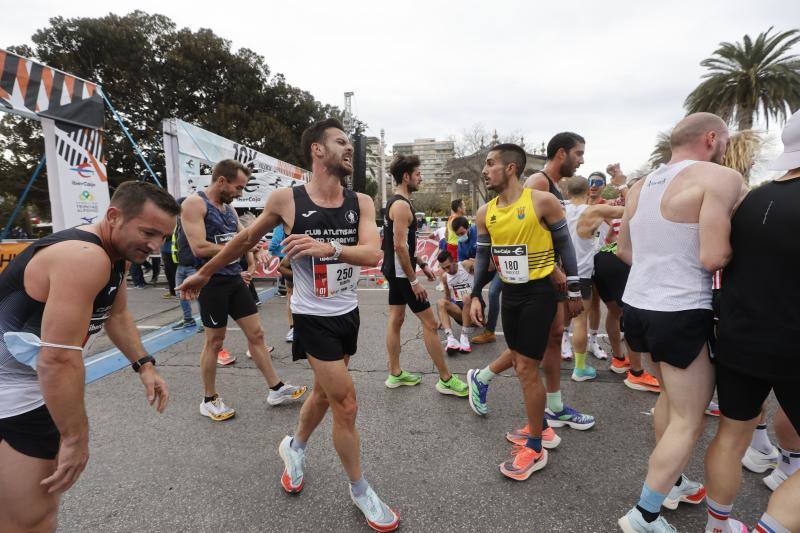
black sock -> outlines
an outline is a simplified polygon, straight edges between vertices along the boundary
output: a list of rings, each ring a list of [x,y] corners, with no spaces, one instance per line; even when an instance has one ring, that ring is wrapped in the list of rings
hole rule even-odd
[[[640,512],[646,522],[651,523],[655,521],[658,517],[660,513],[653,513],[642,508],[641,506],[637,505],[636,507]]]
[[[219,394],[215,394],[211,396],[205,396],[204,398],[204,402],[211,402],[217,398]]]
[[[683,475],[680,475],[677,481],[675,482],[675,486],[677,487],[681,486],[683,478]]]
[[[284,383],[281,381],[279,381],[279,383],[272,387],[270,387],[271,390],[276,391],[277,391],[284,386]]]
[[[643,375],[644,371],[643,369],[636,371],[635,371],[631,369],[630,372],[630,373],[636,377],[640,377]]]

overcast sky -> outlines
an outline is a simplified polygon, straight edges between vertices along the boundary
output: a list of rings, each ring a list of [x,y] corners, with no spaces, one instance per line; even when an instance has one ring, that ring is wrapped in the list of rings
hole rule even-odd
[[[558,131],[573,130],[587,138],[586,164],[578,171],[584,175],[618,161],[631,172],[647,161],[658,132],[669,128],[683,116],[682,100],[700,81],[703,70],[698,63],[710,55],[721,41],[737,41],[745,34],[754,36],[773,25],[780,31],[800,26],[800,3],[783,0],[722,0],[658,2],[583,2],[475,1],[335,2],[314,0],[274,2],[126,0],[65,2],[26,0],[4,11],[0,27],[0,46],[27,43],[35,30],[46,26],[48,17],[101,16],[112,10],[120,15],[136,9],[168,15],[180,27],[207,28],[232,41],[234,48],[247,47],[264,56],[273,73],[283,73],[289,82],[311,92],[319,101],[342,106],[344,91],[354,91],[354,113],[369,125],[372,136],[384,127],[388,144],[426,137],[444,139],[478,123],[502,133],[523,132],[527,149],[542,144]],[[782,149],[777,139],[768,156]]]

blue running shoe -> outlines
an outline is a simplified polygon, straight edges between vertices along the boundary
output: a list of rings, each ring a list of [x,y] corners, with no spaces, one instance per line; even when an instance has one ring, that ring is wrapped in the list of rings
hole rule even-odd
[[[545,417],[551,427],[559,427],[568,426],[574,429],[581,430],[586,430],[594,426],[596,422],[593,416],[580,413],[565,404],[563,409],[560,413],[555,413],[548,408],[545,411]]]
[[[467,380],[469,391],[469,403],[472,410],[478,415],[483,416],[488,413],[488,407],[486,403],[487,394],[489,385],[483,383],[477,379],[477,375],[480,369],[470,369],[467,373]]]
[[[583,369],[574,368],[571,378],[574,381],[579,382],[591,380],[597,378],[597,372],[595,368],[587,364]]]

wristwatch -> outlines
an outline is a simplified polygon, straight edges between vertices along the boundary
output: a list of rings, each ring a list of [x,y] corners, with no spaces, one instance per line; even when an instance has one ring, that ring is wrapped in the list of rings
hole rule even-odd
[[[334,248],[334,253],[331,257],[331,259],[336,260],[337,260],[342,252],[343,248],[343,246],[337,241],[333,240],[328,243]]]
[[[152,363],[154,367],[156,364],[155,358],[151,355],[147,355],[132,363],[131,366],[134,371],[138,373],[142,366],[147,363]]]
[[[579,283],[574,281],[567,284],[567,289],[568,297],[572,299],[573,298],[581,298],[581,292]]]

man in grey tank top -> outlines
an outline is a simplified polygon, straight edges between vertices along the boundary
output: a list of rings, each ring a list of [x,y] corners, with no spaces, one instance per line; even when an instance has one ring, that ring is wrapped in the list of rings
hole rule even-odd
[[[260,238],[279,224],[284,224],[288,236],[283,242],[285,256],[293,260],[314,260],[313,283],[295,284],[293,311],[297,302],[310,306],[315,301],[327,297],[325,316],[303,314],[302,322],[311,322],[316,329],[303,343],[304,332],[299,330],[298,315],[295,311],[295,340],[308,346],[305,353],[315,376],[315,382],[309,397],[303,405],[294,435],[283,438],[278,449],[286,467],[280,479],[284,491],[298,494],[304,487],[304,460],[306,443],[329,409],[333,416],[333,441],[349,480],[350,497],[364,515],[370,527],[379,531],[392,531],[399,527],[399,516],[378,497],[363,475],[360,460],[360,439],[355,423],[358,408],[354,385],[347,367],[350,358],[355,352],[359,323],[357,307],[352,310],[352,298],[343,296],[356,290],[349,277],[345,283],[332,273],[352,267],[377,265],[380,259],[380,239],[375,222],[375,209],[371,197],[356,192],[359,214],[349,215],[345,209],[344,218],[350,221],[358,220],[356,244],[342,244],[340,233],[324,226],[337,217],[348,197],[343,186],[344,178],[353,172],[353,147],[339,120],[328,119],[314,124],[303,133],[301,140],[303,153],[311,163],[312,177],[298,196],[314,205],[314,209],[304,210],[296,206],[294,188],[278,189],[271,194],[261,215],[247,228],[230,241],[221,251],[178,288],[188,297],[195,297],[215,272],[254,246]],[[303,219],[307,232],[292,233],[297,216]],[[313,229],[316,220],[320,225]]]
[[[711,113],[695,113],[678,122],[671,135],[672,159],[632,187],[628,195],[618,243],[618,257],[632,266],[623,298],[626,339],[632,350],[651,354],[652,372],[663,387],[654,414],[657,444],[649,460],[650,467],[637,505],[617,521],[624,532],[652,532],[675,531],[660,514],[662,505],[674,510],[681,502],[699,504],[705,496],[705,487],[689,480],[681,473],[690,459],[696,442],[702,431],[704,412],[714,390],[714,374],[709,343],[713,340],[713,315],[711,309],[711,273],[725,266],[731,255],[730,236],[731,214],[746,191],[742,175],[719,165],[726,150],[729,134],[724,121]]]

